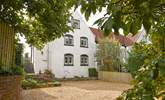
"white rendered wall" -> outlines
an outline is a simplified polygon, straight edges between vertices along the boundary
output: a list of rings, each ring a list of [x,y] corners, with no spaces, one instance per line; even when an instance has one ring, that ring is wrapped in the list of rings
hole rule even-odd
[[[77,76],[82,77],[88,77],[88,68],[91,67],[95,67],[95,60],[94,55],[96,50],[95,37],[88,27],[82,19],[78,12],[74,12],[76,13],[73,13],[73,17],[80,20],[80,29],[75,29],[74,32],[70,32],[65,34],[70,34],[73,36],[74,40],[74,46],[65,46],[64,43],[64,38],[62,37],[51,42],[47,45],[46,46],[43,51],[45,52],[43,53],[48,55],[47,56],[43,55],[41,55],[40,51],[39,51],[35,49],[34,52],[34,65],[35,73],[38,73],[39,70],[43,70],[42,71],[48,68],[52,70],[52,71],[55,75],[55,77],[60,78],[71,78]],[[73,54],[74,58],[74,65],[72,66],[64,66],[64,54],[67,54],[65,53],[69,53]],[[87,66],[80,66],[80,55],[81,55],[84,54],[88,55],[89,59],[89,65]],[[89,38],[88,39],[88,48],[86,48],[80,47],[80,38],[81,36]],[[47,59],[47,61],[43,62],[42,59]],[[46,66],[48,67],[45,67]]]
[[[39,73],[40,71],[43,72],[44,72],[45,68],[46,70],[48,66],[47,60],[48,56],[47,55],[47,46],[45,46],[44,49],[40,50],[42,51],[36,49],[37,48],[34,48],[33,59],[34,63],[33,61],[34,65],[34,71],[35,73]],[[42,52],[44,53],[42,55],[41,51]]]

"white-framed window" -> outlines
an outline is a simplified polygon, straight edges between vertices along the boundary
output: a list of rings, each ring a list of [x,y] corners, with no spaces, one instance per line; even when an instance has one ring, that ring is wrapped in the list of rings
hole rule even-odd
[[[69,34],[68,34],[64,36],[64,45],[69,46],[73,46],[74,42],[73,44],[73,36]]]
[[[74,56],[71,54],[65,54],[64,57],[64,66],[73,66],[73,62]]]
[[[72,19],[71,22],[73,28],[76,29],[80,29],[80,20],[76,19]]]
[[[80,65],[83,66],[88,66],[89,58],[88,60],[88,55],[83,54],[83,55],[80,56]]]
[[[86,47],[87,49],[88,45],[88,38],[86,37],[80,37],[80,47]]]

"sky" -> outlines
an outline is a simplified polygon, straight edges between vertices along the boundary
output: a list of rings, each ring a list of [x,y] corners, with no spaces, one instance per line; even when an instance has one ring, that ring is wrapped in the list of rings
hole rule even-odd
[[[82,15],[79,9],[78,11],[88,26],[98,28],[97,25],[93,25],[94,22],[100,18],[103,17],[106,12],[104,10],[101,12],[96,12],[96,14],[94,16],[93,14],[90,16],[88,21],[87,22],[83,14]]]

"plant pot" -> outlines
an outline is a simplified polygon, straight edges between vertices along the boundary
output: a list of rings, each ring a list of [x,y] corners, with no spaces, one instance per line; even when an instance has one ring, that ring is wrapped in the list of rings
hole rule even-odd
[[[20,76],[18,75],[14,75],[16,76],[0,76],[0,100],[21,100],[21,93],[20,95],[21,91],[21,82],[22,78],[21,74]]]

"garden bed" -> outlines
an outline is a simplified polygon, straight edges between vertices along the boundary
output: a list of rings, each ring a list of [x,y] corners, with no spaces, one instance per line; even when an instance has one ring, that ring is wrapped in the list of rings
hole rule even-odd
[[[55,80],[60,81],[81,81],[94,80],[98,80],[98,77],[76,77],[72,78],[55,78]]]
[[[58,81],[54,79],[54,77],[49,76],[51,75],[45,74],[34,75],[32,74],[28,74],[24,76],[26,77],[25,78],[22,82],[22,88],[25,89],[30,89],[39,88],[52,87],[61,86],[61,83]]]

